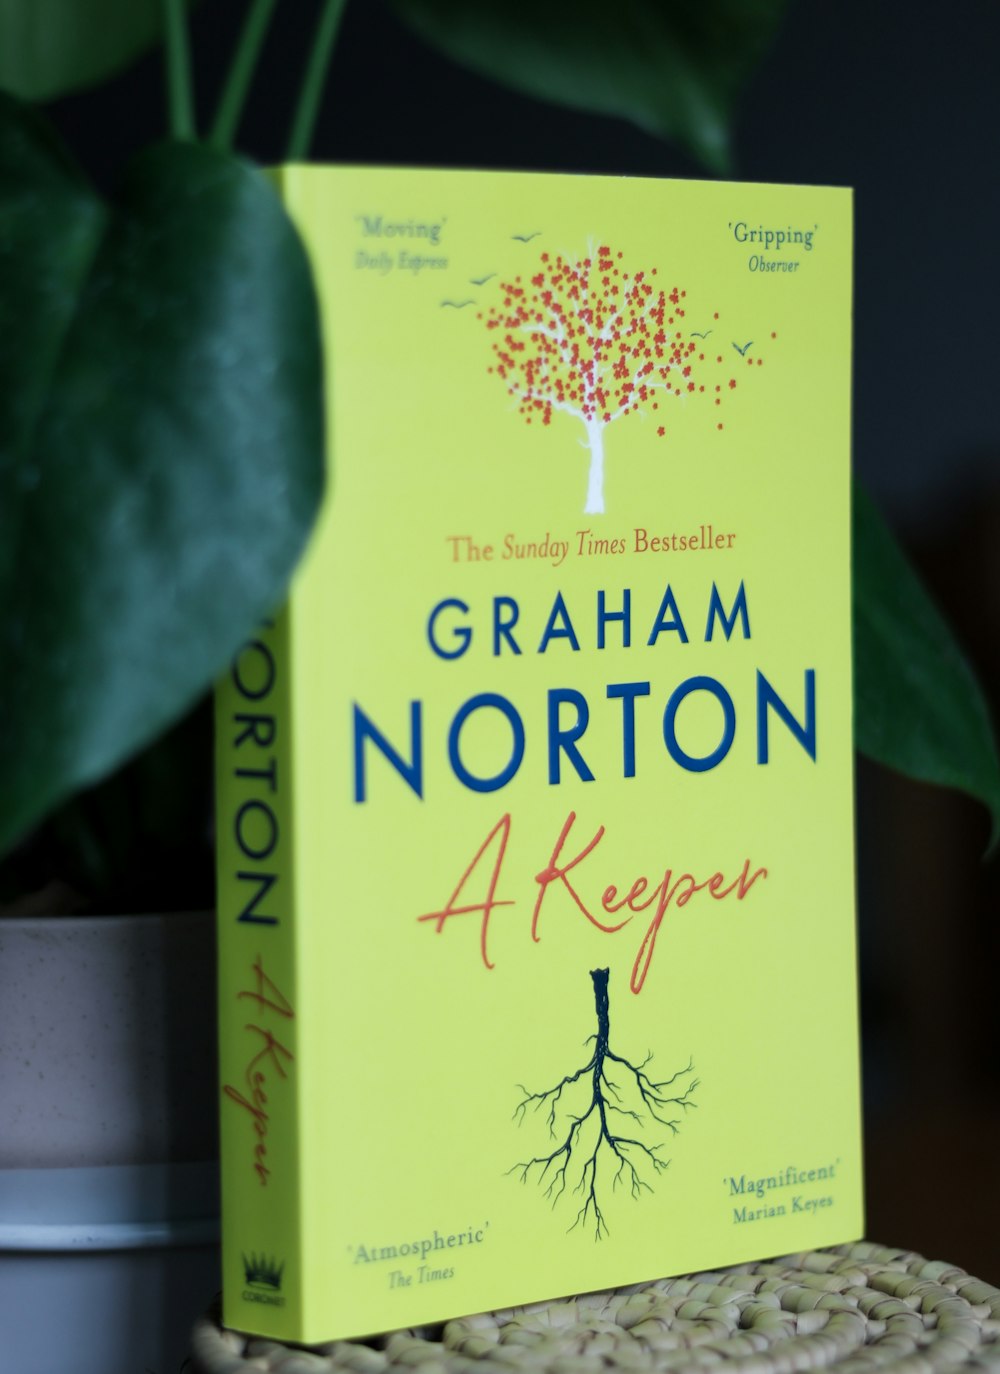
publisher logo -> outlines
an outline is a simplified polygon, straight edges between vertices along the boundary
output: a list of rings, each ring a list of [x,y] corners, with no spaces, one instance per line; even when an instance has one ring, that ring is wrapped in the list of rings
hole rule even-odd
[[[285,1299],[281,1294],[284,1266],[284,1262],[279,1263],[274,1257],[253,1254],[247,1255],[242,1256],[246,1286],[242,1294],[244,1300],[278,1307],[285,1306]]]

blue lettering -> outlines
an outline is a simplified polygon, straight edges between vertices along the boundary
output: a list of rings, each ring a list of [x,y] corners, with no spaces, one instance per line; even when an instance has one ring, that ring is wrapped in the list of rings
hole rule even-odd
[[[609,699],[621,699],[623,718],[622,722],[623,740],[623,777],[630,778],[635,776],[635,699],[639,696],[648,696],[650,692],[650,682],[609,684],[605,692]]]
[[[804,675],[805,699],[805,724],[800,724],[759,669],[757,675],[757,760],[759,764],[769,764],[768,710],[772,708],[814,762],[816,758],[815,671],[809,668]]]
[[[706,676],[697,676],[688,679],[679,685],[669,699],[664,713],[663,730],[665,744],[673,760],[688,771],[703,772],[714,768],[728,753],[735,735],[735,709],[732,699],[722,685],[714,679]],[[707,755],[701,758],[686,753],[677,742],[675,730],[675,720],[678,708],[687,696],[696,691],[706,691],[715,696],[723,710],[724,725],[722,738],[717,748]]]
[[[657,614],[657,618],[647,642],[649,646],[653,646],[660,633],[671,630],[678,631],[682,643],[688,643],[688,637],[671,588],[668,584]],[[672,619],[666,619],[668,611],[672,613]]]
[[[545,652],[550,640],[560,638],[568,639],[574,651],[579,651],[579,643],[561,593],[557,593],[555,600],[538,649],[539,654]],[[557,627],[557,621],[561,622],[561,627]]]
[[[712,641],[716,617],[721,620],[726,640],[729,641],[735,625],[737,613],[741,620],[743,639],[751,638],[744,582],[741,580],[740,586],[731,610],[728,616],[725,611],[716,585],[713,581],[705,637],[705,642]]]
[[[519,605],[513,598],[501,596],[494,598],[493,656],[499,656],[501,651],[501,639],[505,640],[509,648],[517,655],[522,653],[511,632],[519,619]],[[509,612],[505,619],[502,614],[503,609]]]
[[[448,737],[448,757],[456,777],[470,790],[483,793],[498,790],[507,784],[517,772],[523,758],[525,743],[524,727],[518,712],[506,698],[492,693],[480,693],[468,700],[459,710],[453,720]],[[492,708],[500,711],[509,722],[512,734],[512,748],[509,760],[502,770],[492,777],[480,778],[470,772],[461,760],[459,749],[460,733],[467,719],[477,710],[482,708]]]
[[[551,689],[548,694],[548,769],[550,786],[561,782],[560,763],[560,751],[564,752],[581,781],[594,781],[594,776],[576,746],[576,742],[584,735],[589,722],[589,709],[585,696],[573,689]],[[560,726],[560,708],[563,703],[576,707],[576,719],[574,724],[565,729]]]
[[[369,741],[376,747],[417,795],[422,798],[422,710],[420,701],[411,701],[410,709],[411,762],[407,763],[355,703],[353,710],[354,770],[354,800],[359,803],[367,800],[367,778],[365,762],[365,743]]]
[[[451,648],[444,647],[437,641],[437,619],[441,612],[450,609],[456,609],[464,615],[468,614],[469,608],[467,604],[457,598],[446,598],[439,602],[433,609],[428,620],[427,633],[429,644],[435,654],[444,659],[455,659],[460,657],[468,648],[472,638],[472,629],[464,625],[457,625],[452,628],[452,636],[457,642],[457,647]]]
[[[603,589],[598,591],[597,617],[597,648],[603,650],[605,647],[605,625],[611,621],[622,621],[622,643],[625,648],[630,647],[630,589],[622,589],[623,606],[621,611],[606,611],[606,594]]]

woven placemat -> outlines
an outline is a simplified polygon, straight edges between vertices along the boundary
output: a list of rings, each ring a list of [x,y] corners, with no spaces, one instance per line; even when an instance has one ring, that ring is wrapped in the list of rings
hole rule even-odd
[[[837,1374],[944,1374],[951,1370],[1000,1372],[1000,1291],[957,1267],[905,1251],[864,1242],[824,1250],[454,1320],[443,1326],[396,1332],[362,1342],[336,1342],[306,1349],[226,1330],[211,1313],[199,1322],[192,1337],[197,1374],[329,1374],[329,1370],[365,1374],[449,1374],[599,1374],[609,1368],[631,1371],[700,1371],[725,1364],[727,1374],[798,1374],[802,1371],[836,1368]]]

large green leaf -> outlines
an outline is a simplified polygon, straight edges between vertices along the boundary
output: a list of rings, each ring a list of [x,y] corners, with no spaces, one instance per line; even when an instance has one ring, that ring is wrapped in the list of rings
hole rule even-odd
[[[992,812],[994,844],[1000,833],[1000,764],[989,716],[979,685],[947,626],[869,498],[856,485],[854,501],[854,606],[856,743],[861,752],[912,777],[964,790],[983,801]]]
[[[48,100],[71,90],[97,82],[129,63],[159,38],[163,28],[163,0],[0,0],[0,87],[25,99]]]
[[[391,0],[396,10],[427,40],[459,62],[527,94],[576,108],[628,118],[650,133],[677,140],[715,171],[726,172],[730,165],[729,123],[736,97],[770,42],[787,0],[619,0],[613,5],[593,0]]]
[[[13,102],[0,97],[0,659],[0,850],[60,799],[98,778],[157,735],[211,682],[253,623],[278,599],[317,509],[322,481],[322,396],[318,312],[304,249],[271,189],[259,174],[236,159],[190,144],[162,144],[137,159],[114,206],[103,205],[64,159],[38,120]]]

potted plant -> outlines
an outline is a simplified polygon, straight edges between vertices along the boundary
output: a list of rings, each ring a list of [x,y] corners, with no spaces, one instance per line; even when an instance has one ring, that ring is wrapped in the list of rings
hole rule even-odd
[[[185,1321],[215,1281],[217,1233],[209,714],[198,702],[252,621],[277,601],[316,512],[322,481],[322,404],[315,302],[306,256],[270,187],[256,169],[222,149],[179,136],[137,158],[113,207],[100,200],[29,103],[0,96],[0,165],[7,319],[20,321],[0,360],[4,656],[11,665],[1,752],[4,781],[0,969],[3,986],[3,1095],[8,1112],[0,1174],[3,1284],[21,1315],[10,1334],[18,1366],[44,1368],[69,1343],[79,1370],[124,1367],[124,1358],[156,1366],[181,1339]],[[158,6],[118,6],[117,23],[97,26],[99,6],[62,6],[60,14],[8,4],[0,14],[7,78],[49,80],[67,51],[30,45],[32,24],[70,44],[68,78],[96,75],[159,30]],[[183,30],[170,26],[175,133],[184,134]],[[86,43],[67,21],[84,18]],[[44,1318],[60,1311],[58,1333]]]
[[[28,945],[55,934],[44,918],[61,910],[70,935],[83,933],[87,911],[177,910],[206,904],[210,887],[209,730],[201,698],[255,621],[279,602],[321,499],[323,470],[320,344],[309,263],[266,179],[232,151],[241,108],[274,3],[252,0],[208,138],[195,137],[182,0],[165,4],[172,138],[139,154],[113,203],[101,199],[67,158],[31,103],[108,73],[162,34],[160,3],[2,0],[0,9],[0,154],[0,359],[0,650],[9,670],[0,683],[0,846],[8,853],[0,880],[3,1004],[51,1005],[64,995],[40,993],[11,963],[13,912],[29,915]],[[395,8],[431,42],[474,69],[570,104],[621,114],[687,144],[714,172],[727,169],[726,120],[739,83],[761,53],[784,6],[721,1],[692,15],[656,0],[632,0],[650,41],[635,49],[594,4],[547,6],[539,13],[493,1],[395,0]],[[1000,815],[1000,770],[981,696],[949,634],[866,499],[858,495],[855,545],[858,747],[905,772],[969,789]],[[153,1057],[166,1066],[193,1007],[210,1003],[210,949],[180,949],[177,976],[160,959],[186,923],[177,919],[121,975],[132,988],[159,986],[176,999]],[[344,0],[322,4],[288,157],[304,156]],[[212,1113],[196,1096],[193,1117],[211,1130]],[[113,934],[108,942],[113,961],[132,937]],[[180,1176],[163,1185],[190,1208]],[[108,1167],[52,1162],[49,1170]],[[160,978],[142,984],[151,960]],[[136,1221],[117,1212],[108,1227]]]

